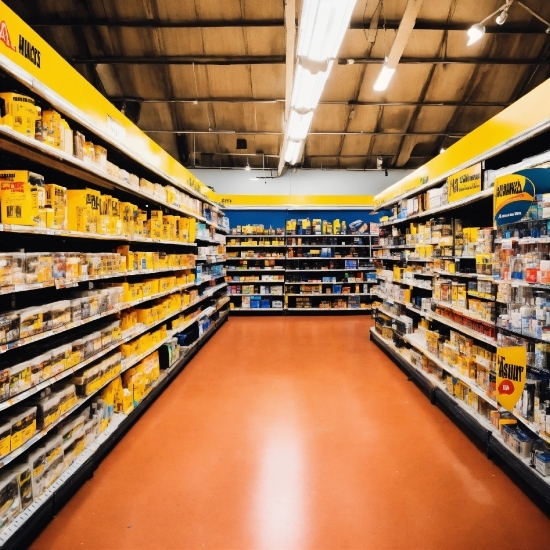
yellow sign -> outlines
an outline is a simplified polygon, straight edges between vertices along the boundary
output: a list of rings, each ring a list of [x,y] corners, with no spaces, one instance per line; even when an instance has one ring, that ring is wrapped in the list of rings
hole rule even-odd
[[[422,178],[428,176],[430,181],[440,178],[451,171],[477,158],[485,153],[516,139],[531,129],[536,127],[540,128],[547,127],[550,116],[550,78],[486,122],[465,136],[442,153],[398,182],[375,196],[375,203],[376,207],[422,185]]]
[[[321,195],[317,196],[301,195],[251,195],[221,194],[213,193],[210,198],[226,207],[237,207],[242,206],[263,208],[268,207],[290,207],[294,206],[307,207],[331,206],[340,207],[344,206],[362,208],[372,208],[373,204],[373,195]]]
[[[522,174],[516,173],[496,178],[494,185],[493,201],[494,205],[494,217],[497,226],[513,223],[521,220],[526,214],[534,199],[536,192],[534,183]]]
[[[208,193],[208,188],[128,119],[66,61],[45,41],[0,0],[0,55],[1,65],[10,71],[10,63],[5,62],[4,57],[18,67],[14,72],[21,73],[20,68],[37,81],[32,84],[38,93],[44,93],[41,83],[81,112],[82,116],[79,122],[90,129],[97,128],[112,142],[119,144],[128,149],[141,159],[162,173],[167,175],[203,194]],[[65,112],[62,103],[53,107],[70,117],[70,113]]]
[[[522,346],[509,347],[497,348],[497,363],[496,390],[497,402],[510,412],[512,412],[516,404],[522,395],[526,379],[527,354],[526,347]]]
[[[460,171],[448,178],[447,182],[448,190],[448,202],[451,203],[462,199],[466,197],[480,192],[482,188],[481,171],[481,163],[478,163],[468,168]]]

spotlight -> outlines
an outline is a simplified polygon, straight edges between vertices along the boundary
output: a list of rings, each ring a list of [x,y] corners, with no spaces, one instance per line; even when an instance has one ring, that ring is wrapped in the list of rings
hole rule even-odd
[[[469,39],[467,45],[469,46],[477,42],[482,38],[485,33],[485,27],[479,24],[474,24],[467,32]]]

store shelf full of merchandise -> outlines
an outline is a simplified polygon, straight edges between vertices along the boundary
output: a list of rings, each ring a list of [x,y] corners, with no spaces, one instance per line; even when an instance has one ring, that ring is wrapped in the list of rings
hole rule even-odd
[[[505,165],[509,155],[501,154],[516,144],[550,130],[549,112],[545,119],[514,141],[488,149],[485,155],[464,162],[456,172],[461,180],[470,182],[479,177],[478,189],[465,196],[448,198],[455,172],[437,167],[442,174],[416,184],[398,185],[399,192],[392,198],[387,191],[379,202],[381,208],[392,207],[386,221],[381,220],[379,242],[373,251],[380,283],[373,291],[381,299],[375,306],[375,326],[369,331],[372,338],[425,389],[433,402],[441,404],[482,440],[488,454],[505,462],[550,505],[550,469],[547,465],[550,450],[549,399],[550,364],[547,359],[550,348],[543,321],[526,322],[526,313],[515,326],[516,309],[528,308],[532,300],[533,319],[537,319],[538,308],[545,308],[550,286],[540,283],[550,280],[545,274],[548,243],[539,228],[546,234],[546,214],[541,204],[535,204],[519,223],[493,230],[492,207],[493,183],[496,178],[534,167],[550,170],[550,151],[534,150],[532,155],[512,165]],[[507,411],[496,402],[495,375],[495,357],[498,346],[522,345],[527,347],[528,377],[523,395],[513,411]],[[493,158],[490,169],[483,170],[480,161]],[[538,264],[526,264],[535,251]],[[440,182],[443,186],[430,192]],[[453,159],[460,156],[459,148]],[[429,171],[429,166],[418,171]]]
[[[0,54],[0,65],[7,88],[0,91],[3,116],[0,120],[0,146],[8,163],[0,169],[0,233],[17,233],[17,239],[3,238],[0,253],[0,454],[0,483],[4,500],[0,504],[0,546],[17,549],[27,544],[90,474],[107,452],[228,316],[225,275],[225,242],[229,224],[219,205],[208,197],[209,190],[121,114],[2,3],[6,26],[12,29],[23,28],[48,61],[38,74],[25,58],[4,49]]]
[[[368,232],[369,226],[363,223],[353,232],[346,231],[341,234],[341,221],[329,222],[314,219],[312,223],[306,220],[288,220],[286,228],[266,229],[261,225],[237,226],[229,236],[228,249],[231,276],[228,280],[233,313],[306,313],[310,312],[329,313],[359,313],[370,312],[370,297],[369,286],[375,283],[373,268],[369,265],[357,265],[361,262],[370,263],[372,241],[376,227],[373,223],[373,234]],[[308,264],[323,262],[319,267]],[[352,262],[353,266],[343,267]]]

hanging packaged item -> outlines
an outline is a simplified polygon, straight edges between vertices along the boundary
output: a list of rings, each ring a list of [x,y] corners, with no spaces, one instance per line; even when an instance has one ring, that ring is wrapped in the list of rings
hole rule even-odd
[[[30,97],[21,94],[10,92],[0,93],[0,122],[10,127],[14,130],[28,137],[34,138],[35,134],[35,126],[37,115],[37,111],[34,100]]]
[[[40,208],[44,208],[45,204],[45,198],[44,179],[41,175],[25,170],[5,170],[0,173],[1,222],[4,224],[11,224],[31,226],[35,226],[39,225],[40,219]]]

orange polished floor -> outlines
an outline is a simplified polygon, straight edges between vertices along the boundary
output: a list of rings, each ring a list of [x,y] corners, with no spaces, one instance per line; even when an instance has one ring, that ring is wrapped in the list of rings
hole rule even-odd
[[[367,336],[371,318],[355,317],[293,317],[231,318],[144,415],[31,547],[35,550],[114,549],[120,550],[217,549],[253,550],[316,549],[550,549],[550,520],[425,397]]]

